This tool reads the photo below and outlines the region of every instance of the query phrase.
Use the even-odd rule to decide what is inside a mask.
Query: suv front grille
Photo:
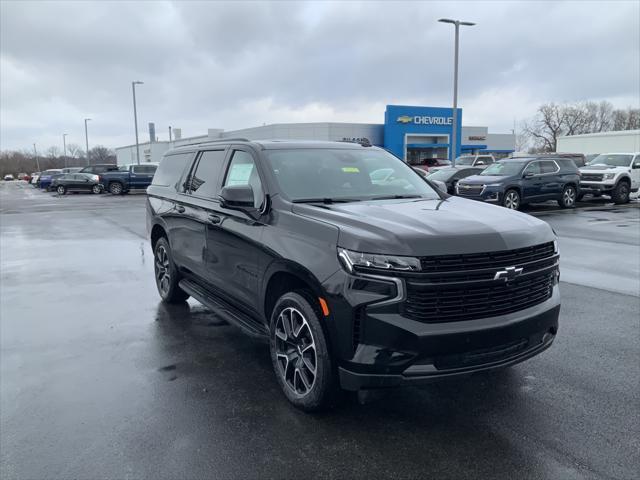
[[[463,196],[476,196],[481,194],[484,189],[484,185],[464,185],[466,184],[460,185],[459,183],[457,191],[458,195]]]
[[[461,321],[478,319],[512,313],[525,309],[544,302],[552,296],[555,274],[555,270],[547,270],[542,273],[529,275],[521,279],[510,282],[489,284],[485,282],[442,285],[427,284],[407,281],[407,296],[403,306],[403,315],[411,319],[428,323]]]
[[[592,181],[599,182],[603,180],[603,174],[587,173],[582,173],[581,176],[581,181]]]
[[[511,250],[472,254],[450,255],[423,257],[420,258],[421,266],[423,272],[429,272],[449,274],[460,271],[515,266],[534,261],[551,258],[554,254],[554,246],[553,241],[539,245]]]

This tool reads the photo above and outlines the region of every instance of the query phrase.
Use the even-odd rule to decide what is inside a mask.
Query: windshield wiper
[[[360,199],[350,198],[334,198],[326,197],[324,198],[312,198],[296,199],[291,202],[296,203],[322,203],[326,204],[341,203],[355,202],[360,201]]]
[[[397,194],[395,195],[391,195],[372,197],[371,200],[376,200],[397,199],[401,199],[418,198],[422,198],[422,196],[421,195],[411,194],[405,195]]]

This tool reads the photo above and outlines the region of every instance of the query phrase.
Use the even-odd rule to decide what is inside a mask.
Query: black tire
[[[173,303],[184,302],[190,296],[181,289],[178,284],[180,279],[178,271],[173,260],[169,243],[165,237],[161,237],[157,242],[154,248],[154,271],[157,288],[162,300],[168,303]]]
[[[630,199],[630,184],[625,180],[620,180],[612,192],[612,198],[615,204],[621,204],[628,203]]]
[[[58,195],[65,195],[67,190],[65,186],[63,185],[59,185],[56,189]]]
[[[521,199],[520,195],[518,191],[514,189],[510,189],[505,192],[502,202],[502,205],[506,208],[517,210],[521,207]]]
[[[121,195],[123,192],[123,185],[119,182],[112,182],[109,186],[109,192],[114,195]]]
[[[98,184],[97,184],[93,186],[91,191],[92,191],[93,194],[98,194],[102,193],[102,187]]]
[[[320,322],[321,314],[310,293],[301,291],[286,293],[279,298],[273,310],[270,323],[270,347],[272,362],[278,383],[288,400],[296,407],[307,412],[319,411],[331,406],[336,401],[338,390],[338,381],[323,329]]]
[[[558,200],[559,206],[564,209],[574,208],[575,206],[577,195],[576,188],[571,185],[567,185],[563,190],[561,196]]]

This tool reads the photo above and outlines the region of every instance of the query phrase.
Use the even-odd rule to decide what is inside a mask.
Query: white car
[[[11,174],[6,174],[4,177],[4,181],[12,181],[14,180],[14,176]]]
[[[493,155],[487,154],[477,154],[473,155],[464,155],[460,156],[455,159],[455,168],[461,168],[474,167],[485,168],[492,164],[496,161]],[[451,168],[451,165],[447,166],[443,166],[430,168],[428,172],[434,172],[443,169],[447,168]]]
[[[586,194],[605,195],[611,196],[612,200],[617,204],[627,203],[631,192],[637,192],[640,188],[640,152],[634,153],[609,153],[601,154],[593,159],[584,167],[580,168],[581,177],[580,184],[580,197]]]

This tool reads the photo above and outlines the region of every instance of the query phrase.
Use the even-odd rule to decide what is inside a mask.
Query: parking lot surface
[[[539,356],[505,371],[380,393],[362,404],[349,397],[334,411],[313,415],[296,411],[284,398],[273,374],[267,346],[254,342],[196,302],[170,307],[161,304],[154,285],[152,257],[144,224],[144,195],[56,195],[39,192],[22,182],[4,182],[0,187],[1,303],[0,315],[0,478],[367,478],[630,479],[638,477],[640,441],[640,209],[637,202],[617,208],[603,202],[591,202],[574,211],[559,211],[553,206],[530,207],[529,212],[549,222],[560,236],[563,300],[558,337],[553,347]]]

